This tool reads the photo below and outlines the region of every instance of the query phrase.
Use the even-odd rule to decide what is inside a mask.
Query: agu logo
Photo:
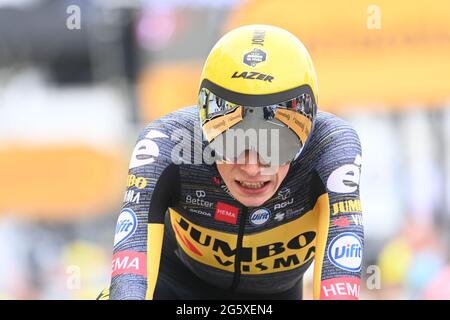
[[[362,256],[362,243],[359,237],[353,233],[347,232],[339,235],[334,238],[329,245],[327,254],[331,263],[340,268],[344,270],[356,272],[360,270],[361,266]]]
[[[279,191],[278,194],[278,198],[282,200],[287,200],[290,195],[290,188],[285,187]]]
[[[121,212],[118,219],[115,232],[114,246],[118,245],[133,235],[137,228],[138,223],[136,215],[134,211],[128,208],[124,208]]]
[[[253,212],[250,217],[250,221],[253,225],[258,226],[265,224],[269,219],[270,217],[270,210],[266,208],[260,208]]]

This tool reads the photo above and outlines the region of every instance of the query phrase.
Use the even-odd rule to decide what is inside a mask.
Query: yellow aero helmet
[[[256,150],[263,161],[277,165],[289,162],[299,155],[311,134],[317,109],[317,82],[316,75],[310,55],[302,43],[294,35],[280,28],[266,25],[251,25],[234,29],[222,37],[212,49],[206,61],[201,75],[198,101],[201,125],[205,139],[209,142],[217,157],[222,160],[235,161],[243,151],[250,149]]]

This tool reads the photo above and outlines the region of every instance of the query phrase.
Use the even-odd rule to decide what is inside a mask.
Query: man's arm
[[[328,124],[332,129],[327,131],[321,142],[321,154],[315,168],[326,193],[319,198],[320,213],[316,248],[316,256],[314,274],[314,299],[359,299],[362,255],[364,243],[364,234],[359,193],[359,184],[361,169],[361,148],[358,136],[354,129],[343,120],[336,118]]]
[[[139,137],[131,157],[127,181],[127,187],[122,208],[119,215],[115,232],[110,291],[110,299],[152,299],[157,281],[164,231],[164,218],[166,210],[172,203],[178,179],[178,167],[170,163],[170,156],[171,146],[169,134],[162,127],[149,125]]]

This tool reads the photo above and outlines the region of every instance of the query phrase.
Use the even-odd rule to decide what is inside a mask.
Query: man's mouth
[[[242,181],[238,181],[238,182],[242,187],[250,189],[257,189],[262,188],[265,184],[269,182],[270,181],[264,182],[265,181],[259,182],[252,182]]]
[[[269,181],[260,181],[254,182],[239,180],[235,180],[236,183],[244,194],[251,195],[255,195],[265,193],[268,189],[271,183],[270,179]]]

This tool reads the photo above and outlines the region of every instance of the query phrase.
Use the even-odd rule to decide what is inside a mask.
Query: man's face
[[[225,163],[217,162],[217,167],[221,176],[233,197],[247,207],[256,207],[261,205],[273,196],[288,173],[290,163],[277,167],[270,167],[261,163],[255,151],[247,151],[238,158],[236,163]]]

